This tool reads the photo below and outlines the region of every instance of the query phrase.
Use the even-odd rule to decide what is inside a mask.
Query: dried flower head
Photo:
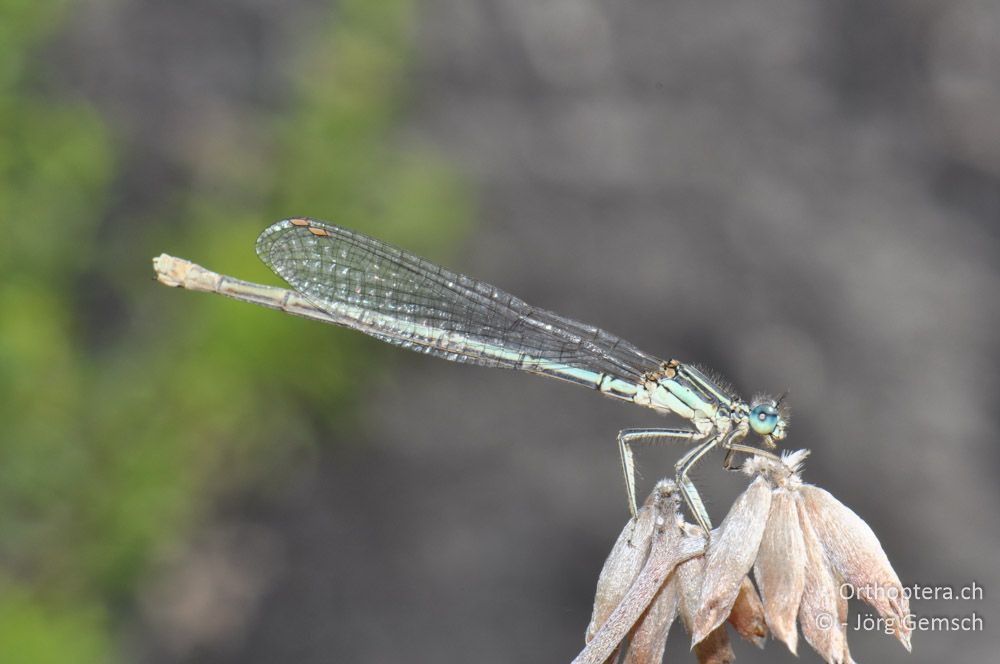
[[[678,493],[672,480],[662,480],[633,519],[626,524],[603,568],[599,578],[592,618],[586,634],[587,646],[574,661],[580,664],[617,661],[620,654],[629,664],[652,664],[661,662],[670,625],[679,616],[690,631],[695,625],[703,585],[707,539],[701,529],[682,520]],[[763,645],[766,629],[762,603],[749,579],[745,575],[736,588],[736,599],[728,617],[738,634],[759,646]],[[734,660],[725,626],[719,625],[694,647],[698,661],[707,664],[725,664]]]
[[[901,626],[895,633],[905,648],[910,649],[909,631],[905,625],[910,610],[899,580],[873,532],[862,519],[827,492],[801,481],[801,465],[809,452],[802,450],[784,455],[780,462],[756,456],[745,465],[745,471],[755,477],[713,536],[706,555],[708,560],[697,623],[691,640],[696,643],[720,625],[731,605],[733,579],[750,572],[751,564],[759,588],[768,628],[795,653],[797,648],[796,620],[801,624],[805,638],[829,663],[852,662],[846,641],[847,596],[854,593],[867,601],[884,617]],[[851,587],[852,593],[841,592],[844,585]],[[864,592],[875,587],[882,592]]]
[[[798,645],[797,621],[807,642],[829,663],[853,663],[846,642],[847,595],[863,598],[885,618],[900,626],[894,633],[909,651],[908,603],[899,580],[873,532],[862,519],[826,491],[801,481],[801,467],[808,450],[784,454],[780,461],[754,456],[743,467],[754,478],[707,540],[701,530],[680,517],[676,488],[671,481],[661,481],[635,519],[626,526],[602,570],[586,647],[576,662],[606,662],[625,647],[624,660],[633,664],[661,661],[669,626],[678,615],[692,636],[692,647],[699,662],[730,662],[734,659],[724,624],[727,620],[740,636],[762,647],[769,629],[795,653]],[[759,597],[748,575],[752,569],[760,591]]]
[[[660,662],[667,633],[680,607],[675,581],[667,582],[679,564],[704,552],[705,540],[700,530],[690,534],[681,527],[678,492],[672,481],[659,482],[635,518],[627,523],[606,561],[599,577],[592,618],[586,634],[587,645],[574,661],[578,664],[597,664],[608,661],[617,661],[620,645],[627,636],[630,644],[625,659],[633,664]]]

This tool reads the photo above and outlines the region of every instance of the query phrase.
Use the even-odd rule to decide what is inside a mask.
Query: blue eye
[[[758,435],[767,436],[774,432],[778,421],[778,413],[775,406],[768,404],[759,404],[752,409],[750,413],[750,426]]]

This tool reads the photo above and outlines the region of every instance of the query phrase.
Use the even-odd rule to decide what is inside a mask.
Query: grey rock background
[[[419,30],[408,133],[445,151],[478,190],[482,224],[454,266],[548,308],[605,327],[655,354],[704,364],[725,374],[744,395],[790,389],[794,415],[787,446],[813,449],[805,477],[833,492],[872,525],[905,583],[962,585],[975,580],[987,591],[983,602],[913,602],[918,615],[983,615],[985,633],[916,633],[913,656],[882,634],[851,633],[857,661],[984,662],[995,658],[999,551],[997,403],[1000,175],[1000,5],[987,0],[859,2],[751,0],[742,3],[563,0],[429,0],[418,4]],[[604,556],[627,517],[614,443],[617,429],[662,421],[572,387],[520,375],[454,365],[400,352],[392,378],[371,390],[362,445],[330,446],[281,491],[220,508],[216,522],[140,601],[132,639],[138,662],[568,661],[581,648],[593,586]],[[116,119],[136,168],[118,192],[122,210],[152,209],[196,175],[198,166],[175,136],[207,137],[229,118],[280,106],[295,34],[308,28],[319,1],[84,3],[59,53],[68,83]],[[718,458],[702,465],[697,476],[717,520],[744,483],[720,469]],[[650,451],[641,458],[646,487],[671,468],[676,451]],[[740,662],[794,661],[777,643],[762,652],[735,643]],[[691,659],[676,627],[668,646],[668,661]],[[803,645],[802,661],[820,661]]]

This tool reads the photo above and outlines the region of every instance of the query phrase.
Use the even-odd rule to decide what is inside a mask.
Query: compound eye
[[[768,404],[761,404],[756,406],[751,410],[750,417],[750,425],[754,432],[760,435],[765,436],[772,434],[777,426],[778,420],[778,413],[775,406]]]

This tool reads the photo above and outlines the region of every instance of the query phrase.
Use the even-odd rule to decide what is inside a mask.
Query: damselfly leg
[[[675,480],[688,507],[706,534],[710,533],[712,527],[710,519],[698,492],[688,476],[690,469],[704,456],[719,444],[723,434],[717,433],[709,439],[688,452],[675,465],[676,474]]]
[[[775,461],[780,461],[780,457],[772,452],[748,445],[730,442],[721,444],[723,448],[728,449],[724,460],[723,465],[726,470],[738,470],[743,466],[733,466],[733,459],[737,453],[760,456]]]
[[[631,428],[620,431],[617,438],[624,477],[625,477],[628,505],[633,519],[637,514],[637,504],[635,482],[635,468],[633,447],[657,445],[667,443],[676,442],[687,443],[704,438],[705,434],[697,431],[685,429],[657,428]]]

